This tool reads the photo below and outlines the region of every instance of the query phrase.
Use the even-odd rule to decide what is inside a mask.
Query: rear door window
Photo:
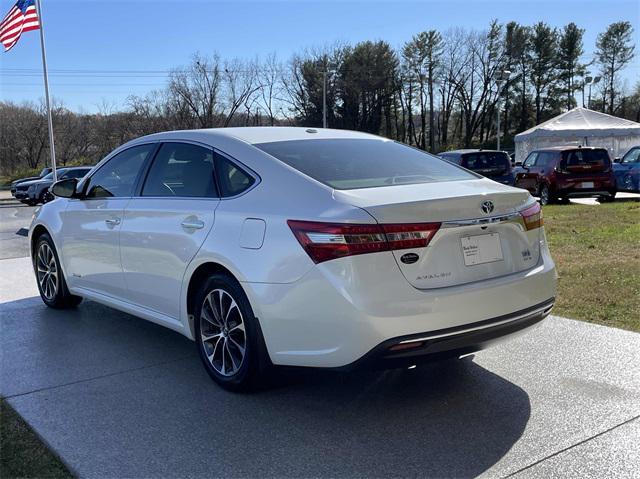
[[[414,184],[476,179],[480,177],[458,167],[443,159],[397,142],[368,139],[319,139],[315,140],[297,140],[265,143],[253,145],[304,174],[335,189],[351,189],[390,186],[400,184]]]
[[[251,187],[255,183],[256,179],[238,165],[222,154],[216,152],[216,170],[219,188],[220,186],[221,197],[226,198],[236,196],[242,193]]]
[[[535,166],[542,167],[546,167],[552,164],[554,159],[554,153],[550,152],[541,152],[538,156],[536,160]]]
[[[169,197],[197,197],[206,198],[217,197],[213,169],[213,150],[188,143],[168,142],[163,143],[155,158],[147,176],[142,192],[142,196]]]
[[[461,166],[484,175],[502,175],[507,173],[510,169],[510,160],[507,154],[502,152],[476,152],[464,154],[462,158]]]

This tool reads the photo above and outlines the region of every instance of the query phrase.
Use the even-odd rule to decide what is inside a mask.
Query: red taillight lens
[[[543,226],[543,216],[541,206],[536,202],[535,204],[528,208],[520,212],[524,220],[525,228],[528,231]]]
[[[343,224],[289,220],[287,223],[300,243],[315,263],[326,261],[346,256],[399,249],[426,247],[440,226],[440,223],[368,225],[362,224]]]

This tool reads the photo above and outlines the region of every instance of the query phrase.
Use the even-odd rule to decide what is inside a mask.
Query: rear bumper
[[[600,177],[589,177],[578,180],[561,180],[556,182],[555,187],[552,186],[552,190],[557,196],[564,197],[579,197],[608,196],[615,195],[617,189],[615,177],[612,175],[604,178]],[[593,188],[582,188],[578,186],[585,182],[593,183]]]
[[[596,196],[615,196],[616,192],[615,187],[610,190],[595,189],[579,190],[564,190],[559,192],[560,196],[565,196],[571,198],[591,197]]]
[[[543,303],[509,314],[483,321],[462,326],[424,333],[411,335],[390,339],[381,343],[360,359],[343,369],[352,369],[362,367],[385,368],[404,367],[423,362],[438,360],[466,355],[485,349],[537,324],[550,314],[554,304],[555,298],[551,298]]]
[[[536,308],[545,308],[551,304],[556,292],[556,269],[547,247],[543,243],[539,263],[528,271],[462,285],[426,290],[421,290],[408,285],[391,254],[379,253],[349,257],[320,264],[298,281],[286,284],[258,283],[241,283],[260,323],[271,361],[277,365],[335,368],[347,366],[371,355],[381,347],[416,337],[426,337],[423,353],[432,359],[441,353],[459,355],[486,347],[499,338],[507,336],[536,322],[534,317],[511,322],[518,315]],[[455,334],[445,341],[434,337],[450,332]],[[481,333],[471,333],[484,324],[492,327]],[[542,309],[538,319],[549,313]]]

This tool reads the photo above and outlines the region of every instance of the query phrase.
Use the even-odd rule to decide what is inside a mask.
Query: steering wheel
[[[171,194],[172,196],[176,196],[176,194],[174,190],[167,184],[163,182],[162,184],[164,188],[168,190]]]

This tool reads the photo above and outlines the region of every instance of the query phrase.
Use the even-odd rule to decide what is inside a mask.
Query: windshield
[[[482,174],[506,174],[510,168],[510,160],[507,154],[503,152],[476,152],[474,153],[468,153],[463,155],[461,165],[466,168]]]
[[[42,180],[53,180],[53,171],[42,178]],[[58,169],[57,172],[57,176],[58,178],[65,173],[66,170],[62,169]]]
[[[622,162],[623,163],[640,163],[640,148],[633,148],[623,157]]]
[[[335,189],[350,189],[388,186],[400,184],[412,184],[475,179],[474,175],[438,157],[393,141],[384,141],[373,139],[320,139],[316,140],[297,140],[256,144],[255,146],[306,175]]]

